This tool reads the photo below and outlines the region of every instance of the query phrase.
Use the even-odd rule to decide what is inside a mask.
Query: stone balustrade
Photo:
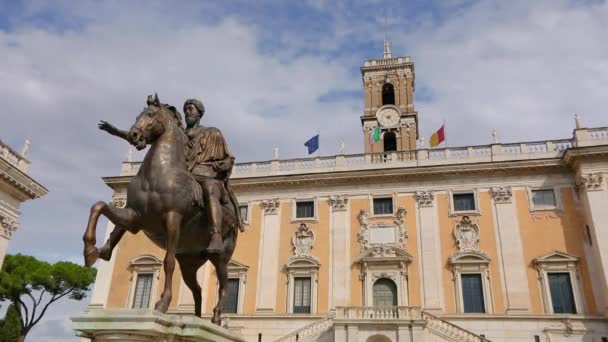
[[[329,315],[321,320],[314,322],[299,329],[275,341],[276,342],[304,342],[312,338],[319,336],[332,327],[333,323],[333,315]]]
[[[483,342],[490,341],[485,338],[470,331],[448,322],[447,321],[426,312],[422,312],[422,317],[426,324],[426,330],[431,334],[445,338],[447,337],[450,340],[464,342]]]
[[[373,307],[351,306],[346,307],[336,307],[336,311],[335,320],[378,320],[382,321],[391,320],[421,320],[421,307],[400,306],[390,307]]]
[[[9,146],[1,141],[0,142],[0,158],[6,160],[10,164],[14,166],[22,172],[27,173],[28,169],[29,169],[30,161],[22,155],[14,150]]]
[[[334,156],[241,163],[237,163],[233,169],[232,178],[243,178],[343,171],[348,171],[385,168],[396,168],[459,164],[551,158],[560,158],[568,148],[608,144],[608,127],[580,129],[575,130],[574,139],[569,139],[518,143],[498,144],[430,149],[421,149],[410,151],[364,154],[353,154],[349,155],[339,154]],[[135,175],[141,162],[124,162],[120,175]]]

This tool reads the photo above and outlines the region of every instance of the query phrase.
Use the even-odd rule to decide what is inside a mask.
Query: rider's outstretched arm
[[[103,130],[107,132],[112,135],[119,137],[127,141],[128,142],[130,142],[129,136],[127,131],[121,130],[112,125],[105,121],[101,121],[98,125],[99,129]]]

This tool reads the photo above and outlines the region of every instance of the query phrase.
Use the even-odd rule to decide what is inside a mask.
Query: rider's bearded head
[[[188,126],[191,127],[197,123],[204,114],[205,108],[202,102],[196,99],[188,99],[184,104],[183,109],[186,119]],[[197,113],[192,113],[192,111],[187,108],[192,105],[196,110]]]

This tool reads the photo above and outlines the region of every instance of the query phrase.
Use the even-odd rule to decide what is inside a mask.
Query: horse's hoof
[[[214,316],[211,321],[212,323],[217,325],[220,326],[221,326],[221,319],[220,317],[216,317]]]
[[[91,247],[85,248],[84,253],[84,258],[85,264],[87,267],[91,267],[97,260],[99,256],[99,252],[97,248],[93,246]]]
[[[154,310],[160,312],[164,314],[165,313],[168,311],[168,305],[161,300],[155,304],[155,306]]]
[[[107,261],[109,261],[111,257],[111,251],[109,246],[107,245],[103,245],[98,251],[98,255],[100,259]]]

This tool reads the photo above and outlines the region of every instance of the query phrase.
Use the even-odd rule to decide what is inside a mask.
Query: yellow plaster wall
[[[524,256],[527,268],[529,288],[533,313],[544,313],[538,275],[534,265],[534,259],[554,251],[561,251],[580,258],[579,266],[580,276],[580,281],[584,295],[585,305],[588,312],[596,315],[597,311],[591,285],[587,263],[584,253],[584,217],[582,212],[577,209],[574,190],[570,188],[562,188],[560,192],[561,196],[562,210],[530,211],[527,191],[516,191],[515,193],[521,230],[522,241],[524,249]]]
[[[478,192],[478,199],[480,211],[480,216],[470,215],[471,220],[478,225],[480,232],[479,248],[490,257],[489,270],[490,274],[491,300],[494,313],[505,313],[505,308],[502,293],[501,275],[498,263],[497,244],[491,206],[490,196],[488,192]],[[444,298],[447,313],[456,313],[456,301],[452,268],[449,262],[449,257],[453,255],[458,249],[457,242],[453,235],[454,221],[461,220],[463,215],[453,216],[449,216],[449,206],[448,197],[445,193],[436,196],[438,204],[441,245],[441,257],[443,268]]]
[[[418,255],[417,232],[418,232],[416,215],[415,200],[413,196],[401,196],[398,200],[398,206],[405,208],[407,212],[406,219],[406,228],[408,235],[405,246],[406,251],[411,254],[413,258],[412,262],[408,266],[408,283],[409,305],[412,306],[421,306],[420,272]]]

